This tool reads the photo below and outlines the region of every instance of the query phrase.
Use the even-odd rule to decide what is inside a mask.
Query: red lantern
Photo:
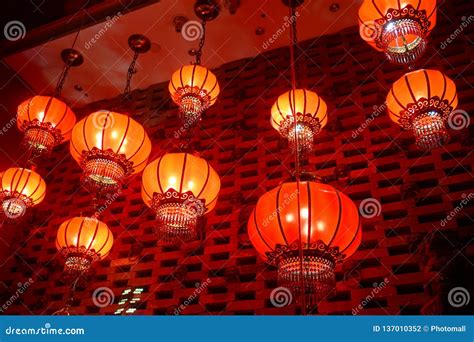
[[[290,289],[298,299],[301,295],[301,282],[304,282],[304,292],[307,306],[314,306],[335,289],[335,267],[337,263],[352,255],[357,249],[361,241],[362,232],[358,210],[350,198],[329,185],[314,181],[301,181],[284,183],[261,196],[248,222],[248,233],[251,242],[265,261],[278,267],[278,277],[280,285]]]
[[[146,205],[155,211],[158,223],[157,227],[161,242],[169,243],[186,242],[196,239],[199,235],[197,228],[197,222],[200,217],[213,209],[216,204],[220,186],[219,176],[206,160],[193,153],[167,153],[149,164],[145,169],[142,178],[142,197]]]
[[[427,43],[427,37],[436,24],[436,0],[364,0],[359,10],[359,21],[361,37],[366,41],[374,48],[379,51],[384,51],[389,61],[398,64],[411,64],[422,56],[426,49]]]
[[[62,142],[70,139],[72,129],[76,121],[75,115],[66,103],[56,98],[51,96],[34,96],[19,105],[17,113],[17,124],[19,128],[24,134],[24,140],[26,145],[39,153],[44,152],[50,152],[52,148],[58,145]]]
[[[104,258],[108,255],[113,245],[113,236],[112,232],[105,223],[94,218],[84,217],[75,217],[62,223],[59,228],[57,233],[56,246],[58,250],[66,257],[65,266],[65,275],[75,278],[81,275],[87,273],[94,262]]]
[[[416,139],[416,144],[420,149],[429,150],[445,143],[449,141],[449,134],[447,125],[450,114],[456,108],[458,101],[455,83],[438,70],[417,70],[406,74],[396,81],[392,86],[386,100],[388,110],[391,119],[405,129],[412,131]]]

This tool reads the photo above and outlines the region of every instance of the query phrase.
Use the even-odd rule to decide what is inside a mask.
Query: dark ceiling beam
[[[106,17],[112,17],[119,12],[123,15],[161,1],[159,0],[135,0],[131,1],[111,0],[107,0],[101,3],[81,10],[72,15],[69,15],[52,22],[33,29],[27,32],[25,38],[15,41],[11,41],[5,40],[0,42],[0,60],[6,57],[59,38],[70,34],[76,32],[80,27],[85,28],[98,24],[107,20]]]

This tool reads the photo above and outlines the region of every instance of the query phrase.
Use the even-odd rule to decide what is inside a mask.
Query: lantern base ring
[[[335,289],[336,282],[335,277],[335,264],[332,259],[309,254],[305,250],[302,260],[298,253],[291,253],[281,258],[278,264],[278,279],[279,285],[288,288],[295,298],[297,303],[301,304],[302,289],[304,292],[306,308],[313,308],[317,306],[320,301],[328,297]]]
[[[29,198],[24,195],[17,192],[12,192],[5,190],[2,192],[0,192],[0,199],[2,203],[2,211],[0,216],[3,222],[3,223],[12,224],[18,223],[21,218],[25,215],[27,208],[31,207],[33,204],[30,198]]]
[[[211,99],[206,90],[195,86],[192,87],[187,85],[183,87],[179,87],[173,97],[173,101],[179,106],[180,110],[180,115],[182,120],[184,124],[190,127],[200,121],[202,113],[211,105]]]
[[[81,163],[83,171],[82,183],[88,190],[96,194],[109,194],[120,189],[124,179],[130,175],[133,171],[132,163],[127,160],[125,156],[117,154],[110,150],[105,150],[105,151],[95,148],[88,152],[83,152],[83,159]]]
[[[450,136],[441,115],[435,111],[429,111],[419,115],[414,118],[413,123],[413,130],[416,140],[416,144],[420,149],[425,150],[429,150],[440,146],[445,144],[450,140]]]
[[[289,142],[290,148],[293,153],[299,152],[303,154],[312,153],[314,138],[321,131],[321,125],[318,118],[316,118],[309,114],[296,113],[296,128],[295,125],[294,116],[287,116],[286,119],[281,122],[280,127],[280,131],[281,135],[287,138]]]
[[[63,248],[61,252],[66,257],[64,269],[64,274],[67,279],[76,279],[81,276],[87,275],[93,263],[99,260],[99,255],[93,250],[89,250],[83,247],[80,248],[72,246],[67,248]]]
[[[163,194],[154,193],[152,201],[152,208],[155,212],[157,221],[156,231],[161,244],[176,244],[182,242],[188,242],[196,240],[199,236],[198,227],[198,220],[204,214],[205,208],[203,201],[195,197],[191,192],[180,193],[172,189],[170,189]]]
[[[25,148],[32,149],[36,155],[37,154],[50,153],[54,147],[58,145],[62,142],[63,138],[61,134],[61,131],[55,128],[49,123],[43,123],[36,119],[35,119],[31,121],[26,121],[22,124],[22,128],[21,128],[24,132],[23,145],[27,147]]]

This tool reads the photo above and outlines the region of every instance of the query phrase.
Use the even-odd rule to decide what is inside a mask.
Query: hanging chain
[[[296,189],[297,199],[298,221],[298,239],[299,261],[300,283],[300,291],[301,299],[300,297],[302,315],[306,315],[306,299],[305,295],[306,289],[304,277],[304,256],[302,242],[302,233],[301,210],[300,187],[300,152],[301,154],[299,143],[297,127],[298,127],[297,114],[295,111],[293,114],[294,118],[295,142],[296,147],[295,152],[295,167]],[[290,39],[290,63],[291,79],[293,94],[293,103],[295,103],[295,91],[297,87],[296,75],[295,56],[295,50],[297,46],[297,38],[296,11],[293,2],[290,0],[289,11],[289,20],[291,20]]]
[[[198,50],[195,53],[195,57],[196,61],[195,64],[200,65],[201,63],[202,52],[205,42],[206,25],[206,21],[207,20],[203,19],[201,24],[202,30],[201,36],[200,38]]]
[[[125,86],[123,95],[122,102],[126,102],[130,100],[131,86],[131,80],[133,76],[136,72],[136,67],[135,69],[136,62],[138,58],[139,52],[135,52],[131,64],[130,64],[128,69],[127,76],[126,86]]]

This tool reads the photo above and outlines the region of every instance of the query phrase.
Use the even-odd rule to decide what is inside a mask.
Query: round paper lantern
[[[99,111],[89,115],[77,123],[73,128],[70,146],[70,151],[73,157],[81,166],[83,170],[83,184],[90,191],[96,193],[109,193],[117,190],[121,185],[126,177],[143,170],[146,165],[151,149],[151,142],[143,126],[128,116],[123,114],[109,111]]]
[[[359,21],[361,37],[369,43],[374,48],[379,51],[384,51],[390,62],[403,65],[410,65],[420,57],[426,49],[427,41],[427,37],[436,24],[436,0],[364,0],[359,10]]]
[[[162,242],[167,243],[187,242],[196,239],[199,234],[197,227],[198,218],[212,210],[216,204],[220,186],[220,179],[216,172],[205,159],[199,157],[197,153],[178,152],[174,153],[167,153],[152,162],[145,168],[142,178],[142,197],[146,205],[156,212],[158,233]]]
[[[63,141],[69,140],[73,126],[76,122],[76,117],[72,110],[63,101],[51,96],[35,96],[20,104],[17,111],[17,124],[19,128],[24,134],[24,140],[27,146],[33,149],[37,152],[50,152],[54,146],[58,145]]]
[[[94,218],[86,217],[75,217],[66,221],[61,224],[57,233],[56,244],[58,251],[62,252],[66,259],[65,264],[65,274],[76,277],[82,274],[87,273],[94,262],[104,258],[108,255],[113,245],[113,236],[112,232],[105,223]]]
[[[295,89],[280,95],[272,107],[271,112],[271,123],[274,128],[279,131],[281,135],[289,140],[290,147],[293,151],[297,151],[296,141],[297,139],[300,152],[304,153],[308,153],[312,151],[314,138],[327,123],[328,119],[326,103],[314,92],[304,89]],[[295,127],[295,116],[296,118],[296,130]]]
[[[450,114],[457,106],[458,101],[455,83],[449,78],[439,71],[435,70],[417,70],[406,74],[396,81],[392,86],[386,100],[389,115],[391,119],[405,129],[412,131],[416,139],[417,146],[421,149],[428,150],[443,144],[449,141],[449,133],[447,128],[447,124]]]
[[[23,216],[28,208],[37,205],[44,199],[46,190],[46,183],[40,175],[34,171],[24,168],[18,168],[10,168],[0,174],[0,178],[1,192],[0,196],[3,210],[3,218],[10,223],[14,223]]]
[[[336,264],[354,253],[360,244],[362,232],[358,210],[350,198],[329,185],[313,181],[302,181],[298,182],[286,182],[266,193],[260,197],[255,208],[248,221],[248,232],[250,240],[255,248],[265,261],[278,267],[278,277],[280,285],[290,289],[298,300],[301,295],[301,282],[304,282],[306,305],[313,306],[326,297],[335,287],[335,268]],[[300,255],[300,234],[302,251]]]
[[[174,72],[169,83],[169,89],[172,99],[180,107],[180,115],[185,124],[191,126],[196,123],[201,119],[201,114],[208,108],[214,104],[220,91],[219,85],[216,76],[210,70],[203,66],[196,64],[192,65],[187,65]]]

